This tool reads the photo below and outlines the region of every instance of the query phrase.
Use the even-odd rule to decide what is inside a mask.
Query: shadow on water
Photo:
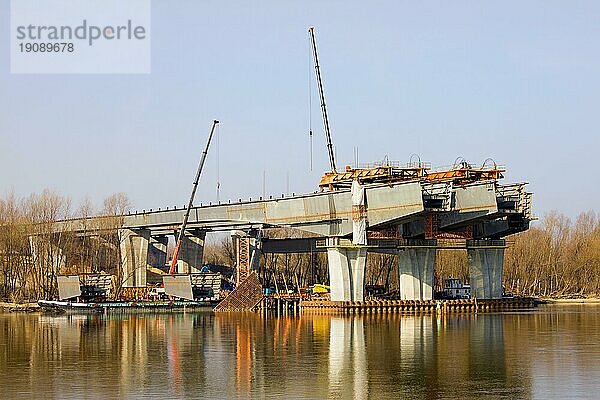
[[[256,314],[215,314],[208,312],[169,314],[64,315],[56,316],[0,314],[0,389],[6,398],[75,398],[88,397],[125,398],[255,398],[276,397],[299,398],[494,398],[588,398],[600,376],[597,367],[600,357],[600,307],[555,307],[531,312],[484,314],[334,316],[330,315],[302,315],[294,317],[263,316]]]

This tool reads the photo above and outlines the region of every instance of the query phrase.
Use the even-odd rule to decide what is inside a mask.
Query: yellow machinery
[[[322,284],[314,284],[312,287],[312,293],[315,294],[325,294],[330,292],[330,287]]]

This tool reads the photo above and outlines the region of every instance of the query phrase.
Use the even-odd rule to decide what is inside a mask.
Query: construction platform
[[[329,313],[363,314],[376,313],[425,313],[466,312],[470,313],[477,312],[490,312],[505,311],[521,309],[532,309],[539,303],[536,299],[528,297],[521,297],[517,298],[485,299],[431,300],[369,300],[360,302],[342,301],[301,301],[299,305],[301,311],[306,312]]]

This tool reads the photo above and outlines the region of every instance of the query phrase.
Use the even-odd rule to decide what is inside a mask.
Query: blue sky
[[[211,148],[196,203],[216,200],[216,169],[218,152],[222,200],[261,196],[266,170],[266,194],[279,195],[287,190],[298,193],[314,191],[328,161],[317,96],[313,88],[314,168],[309,172],[308,115],[309,44],[306,27],[315,26],[333,138],[340,166],[353,162],[353,147],[359,146],[361,163],[388,158],[407,162],[412,152],[434,165],[450,165],[459,155],[476,164],[490,157],[508,166],[506,181],[528,181],[534,194],[534,213],[540,216],[554,208],[572,217],[584,210],[598,210],[600,73],[600,3],[552,1],[506,2],[390,2],[304,1],[300,2],[152,1],[152,73],[145,75],[10,75],[9,42],[9,0],[0,0],[0,180],[0,196],[10,192],[23,196],[49,188],[71,197],[75,206],[87,195],[100,208],[103,198],[115,192],[127,192],[136,210],[186,204],[198,161],[213,118],[220,118],[219,145]]]

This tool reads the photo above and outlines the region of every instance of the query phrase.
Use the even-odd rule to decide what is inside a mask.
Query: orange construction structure
[[[495,180],[501,179],[506,169],[486,160],[481,167],[476,167],[462,160],[451,167],[431,171],[431,167],[425,163],[409,163],[404,165],[387,161],[380,163],[357,168],[349,166],[342,172],[326,172],[322,177],[319,184],[320,190],[336,190],[349,188],[354,180],[362,184],[379,183],[391,183],[407,181],[421,181],[434,183],[441,182],[452,182],[460,185],[478,181]]]

